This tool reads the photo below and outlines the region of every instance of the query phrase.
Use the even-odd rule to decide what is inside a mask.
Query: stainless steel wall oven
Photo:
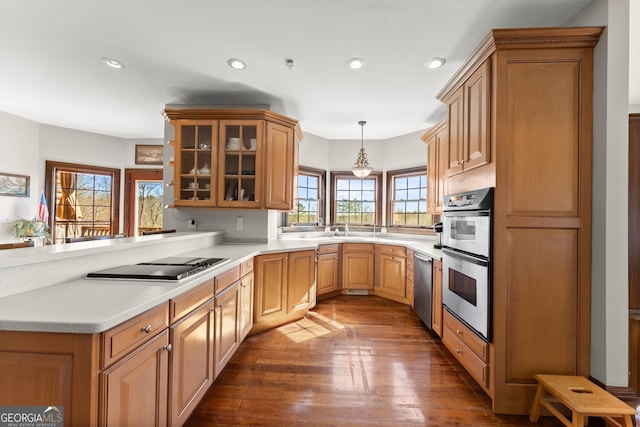
[[[493,188],[488,188],[445,196],[443,211],[443,303],[449,311],[473,330],[488,343],[491,339],[491,296],[492,282],[491,271]]]

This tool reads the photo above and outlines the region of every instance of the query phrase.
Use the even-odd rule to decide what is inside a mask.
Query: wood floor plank
[[[303,320],[247,338],[212,386],[185,425],[189,427],[232,426],[338,426],[342,427],[359,426],[472,426],[477,427],[532,426],[527,416],[501,416],[492,413],[490,400],[433,333],[425,328],[413,311],[407,306],[374,296],[339,296],[319,302],[317,307]],[[561,423],[551,417],[542,417],[536,425],[542,427],[561,427]]]

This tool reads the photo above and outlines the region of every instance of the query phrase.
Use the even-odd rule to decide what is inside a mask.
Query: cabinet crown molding
[[[509,49],[545,48],[551,47],[556,48],[595,47],[605,27],[550,27],[542,28],[492,29],[470,55],[467,60],[452,77],[435,97],[442,102],[465,81],[474,70],[491,56],[494,52]]]

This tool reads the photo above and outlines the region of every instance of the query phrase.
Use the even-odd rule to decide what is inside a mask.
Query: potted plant
[[[12,228],[15,234],[16,238],[23,241],[35,238],[44,238],[45,243],[50,243],[51,239],[48,229],[47,224],[39,218],[35,217],[31,219],[19,219],[13,223]]]

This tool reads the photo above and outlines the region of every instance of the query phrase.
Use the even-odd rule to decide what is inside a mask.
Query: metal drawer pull
[[[461,349],[457,349],[456,351],[458,354],[462,354],[462,350]]]
[[[456,334],[461,335],[462,333],[462,331],[458,329],[456,330]]]
[[[152,328],[151,325],[148,325],[143,327],[142,326],[141,331],[146,333],[150,333]]]
[[[163,349],[169,352],[172,351],[172,344],[169,344],[165,346],[164,345]]]

